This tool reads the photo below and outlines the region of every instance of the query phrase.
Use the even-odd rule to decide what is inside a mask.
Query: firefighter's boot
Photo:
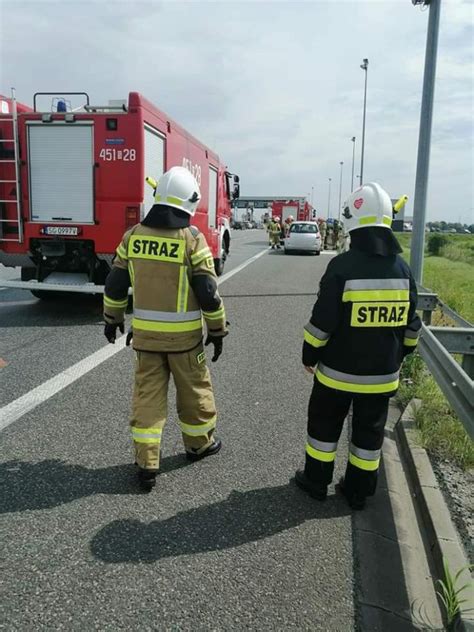
[[[222,441],[219,439],[214,439],[213,443],[209,446],[203,450],[194,449],[190,449],[186,450],[186,458],[190,461],[198,461],[206,457],[211,456],[218,453],[222,446]]]
[[[156,477],[159,470],[154,470],[142,468],[137,465],[138,476],[138,480],[140,488],[144,491],[148,492],[152,490],[156,483]]]
[[[327,496],[327,485],[320,483],[311,482],[303,470],[298,470],[295,474],[295,482],[298,487],[309,494],[313,498],[320,501],[324,501]]]
[[[339,482],[336,486],[336,490],[342,495],[344,496],[348,504],[352,509],[357,510],[364,510],[366,502],[366,498],[356,491],[352,491],[346,486],[344,477],[342,477]]]

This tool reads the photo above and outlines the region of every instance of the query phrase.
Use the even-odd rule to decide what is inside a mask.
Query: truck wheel
[[[36,298],[40,299],[41,300],[49,301],[54,300],[59,298],[58,294],[64,294],[64,293],[42,290],[30,290],[31,294]]]
[[[214,260],[214,264],[215,270],[217,277],[222,276],[224,270],[225,262],[227,257],[225,252],[224,249],[221,253],[221,257],[219,258],[215,258]]]

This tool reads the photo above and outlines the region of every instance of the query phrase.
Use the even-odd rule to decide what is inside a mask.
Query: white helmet
[[[391,228],[393,211],[392,202],[387,192],[378,183],[368,183],[353,192],[344,204],[343,216],[344,218],[344,227],[348,233],[359,228],[378,227]]]
[[[158,182],[155,192],[155,205],[165,205],[183,211],[192,217],[194,216],[201,197],[199,186],[196,180],[189,170],[180,166],[175,166],[165,172]]]
[[[281,221],[280,220],[280,219],[277,215],[275,218],[274,216],[274,221],[277,222]]]

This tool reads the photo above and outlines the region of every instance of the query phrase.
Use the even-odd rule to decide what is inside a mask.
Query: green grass
[[[425,254],[424,260],[423,281],[422,285],[437,293],[440,299],[466,319],[474,322],[474,235],[447,235],[448,243],[441,251],[442,256],[430,256]],[[411,234],[396,234],[404,250],[403,256],[409,262],[410,255]]]
[[[407,357],[402,367],[401,377],[402,377],[398,398],[404,408],[412,398],[421,399],[423,403],[420,408],[416,411],[415,420],[419,433],[421,445],[430,452],[442,458],[446,458],[466,471],[474,466],[474,443],[470,438],[448,403],[440,389],[428,371],[421,357],[416,352]]]
[[[400,403],[405,407],[412,398],[422,399],[422,406],[417,410],[415,420],[418,428],[421,445],[430,452],[442,458],[446,458],[455,463],[464,470],[474,467],[474,443],[468,435],[419,355],[415,353],[407,357],[402,367],[402,378],[398,396]],[[447,243],[441,250],[441,256],[430,256],[425,254],[424,261],[423,286],[437,293],[440,299],[468,320],[474,321],[474,235],[447,235]],[[405,233],[396,235],[404,250],[403,256],[409,263],[411,234]],[[452,326],[452,322],[446,321],[437,310],[433,315],[433,324]]]

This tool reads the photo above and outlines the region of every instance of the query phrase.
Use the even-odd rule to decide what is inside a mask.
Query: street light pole
[[[364,161],[365,147],[365,140],[366,118],[367,90],[367,86],[368,70],[369,61],[366,57],[360,66],[365,72],[365,82],[364,95],[363,118],[362,141],[361,156],[360,179],[360,186],[362,186],[363,180]]]
[[[354,176],[355,156],[355,152],[356,138],[355,136],[351,139],[353,143],[352,168],[351,183],[351,193],[354,189]]]
[[[313,202],[314,190],[314,186],[312,186],[311,189],[311,206],[313,206]]]
[[[340,222],[341,212],[341,203],[342,189],[342,185],[343,165],[343,161],[341,161],[340,164],[340,176],[339,195],[339,202],[338,215],[338,219]]]
[[[330,211],[331,193],[331,186],[332,178],[328,178],[329,185],[328,190],[328,208],[327,217],[329,220],[330,215]]]
[[[410,261],[411,268],[415,279],[418,283],[422,283],[426,212],[426,205],[429,170],[431,136],[436,70],[439,26],[441,0],[430,0],[429,5],[429,16],[425,60],[418,149],[417,165],[414,202],[412,243]],[[428,4],[427,0],[412,0],[414,4]]]

